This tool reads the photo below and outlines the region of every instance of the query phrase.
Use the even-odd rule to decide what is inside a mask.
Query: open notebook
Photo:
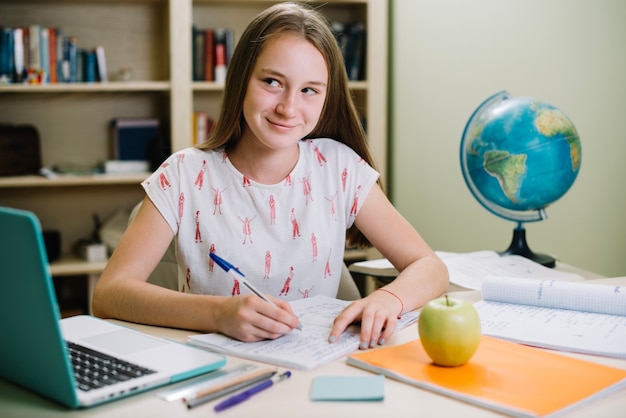
[[[140,333],[88,315],[75,316],[61,320],[39,222],[34,213],[0,206],[0,312],[2,336],[0,340],[0,376],[28,389],[72,408],[85,407],[131,395],[155,387],[182,380],[218,369],[227,362],[224,356]],[[73,363],[79,362],[81,358],[100,367],[99,377],[95,378],[73,368]]]

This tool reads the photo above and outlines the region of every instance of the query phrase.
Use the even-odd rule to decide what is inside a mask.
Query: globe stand
[[[517,255],[522,256],[547,267],[551,268],[555,267],[556,262],[555,258],[545,254],[534,253],[529,247],[526,240],[526,231],[521,223],[513,230],[513,237],[510,245],[505,251],[500,253],[500,255]]]

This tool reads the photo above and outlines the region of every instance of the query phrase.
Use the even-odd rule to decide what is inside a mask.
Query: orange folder
[[[611,367],[559,354],[482,335],[480,347],[469,362],[459,367],[443,367],[434,365],[424,350],[419,339],[401,345],[384,347],[348,356],[347,363],[411,384],[478,405],[519,417],[544,417],[620,389],[626,387],[626,370]]]

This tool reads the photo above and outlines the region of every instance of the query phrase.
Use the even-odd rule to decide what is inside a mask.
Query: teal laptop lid
[[[31,212],[4,207],[0,207],[0,319],[2,334],[0,341],[0,376],[8,380],[69,406],[78,406],[78,401],[73,379],[73,373],[67,360],[67,349],[62,337],[59,323],[60,313],[49,268],[39,220]]]
[[[71,408],[88,407],[135,394],[153,388],[186,379],[219,369],[227,363],[224,356],[161,338],[154,337],[89,315],[80,315],[61,319],[39,221],[33,213],[0,206],[0,329],[2,333],[0,340],[0,377],[67,406]],[[71,361],[68,356],[66,340],[143,367],[152,370],[150,374],[90,390],[78,390],[75,384]]]

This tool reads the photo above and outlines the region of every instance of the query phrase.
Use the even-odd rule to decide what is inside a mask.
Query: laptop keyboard
[[[69,356],[72,362],[76,384],[80,390],[87,391],[150,374],[155,373],[155,371],[119,359],[85,347],[74,343],[68,342],[68,348]]]

